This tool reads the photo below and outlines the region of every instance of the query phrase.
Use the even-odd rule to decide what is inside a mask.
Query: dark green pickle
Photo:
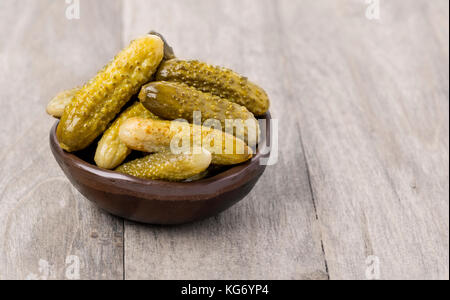
[[[244,77],[231,70],[222,67],[214,66],[194,60],[188,61],[173,59],[162,63],[156,75],[156,81],[166,81],[181,82],[193,87],[198,90],[212,94],[244,106],[256,116],[260,116],[265,114],[269,110],[270,102],[266,92],[261,88]]]
[[[259,129],[258,122],[252,113],[248,111],[245,107],[211,94],[202,92],[182,83],[168,82],[153,82],[146,85],[142,88],[139,97],[142,104],[149,110],[158,116],[169,120],[184,119],[192,123],[194,120],[194,112],[201,112],[201,119],[202,123],[211,119],[220,121],[221,129],[226,130],[226,120],[242,120],[242,126],[236,128],[236,135],[242,138],[252,146],[256,145],[259,134]]]

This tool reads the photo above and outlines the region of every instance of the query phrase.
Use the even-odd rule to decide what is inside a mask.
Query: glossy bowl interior
[[[177,183],[142,179],[99,168],[87,160],[86,152],[74,153],[65,152],[59,145],[56,135],[56,129],[59,122],[54,125],[50,133],[50,145],[55,158],[65,174],[78,191],[101,208],[114,215],[138,222],[163,225],[188,223],[213,216],[227,209],[245,197],[252,189],[267,167],[261,163],[261,159],[267,159],[270,155],[270,123],[271,117],[269,113],[262,118],[266,126],[257,154],[249,161],[240,165],[234,166],[214,176],[198,181],[187,183]],[[88,152],[93,152],[92,148]]]

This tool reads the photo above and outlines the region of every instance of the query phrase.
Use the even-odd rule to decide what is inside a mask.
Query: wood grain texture
[[[449,198],[448,123],[449,119],[448,52],[448,1],[382,1],[380,21],[370,21],[365,18],[363,5],[358,1],[317,1],[309,1],[306,9],[304,3],[282,0],[276,9],[283,27],[284,39],[289,41],[287,54],[294,63],[287,66],[292,92],[297,98],[297,123],[302,134],[323,240],[325,254],[331,279],[365,279],[366,257],[373,255],[379,257],[381,279],[449,279]]]
[[[81,279],[123,279],[123,221],[103,213],[88,202],[70,185],[53,158],[48,143],[49,129],[55,121],[45,114],[46,103],[59,91],[78,85],[89,78],[120,49],[121,39],[120,6],[119,1],[82,1],[81,19],[70,21],[65,18],[65,1],[18,1],[2,0],[0,6],[0,39],[5,42],[0,43],[1,62],[0,69],[0,110],[2,114],[0,121],[0,156],[2,163],[0,170],[0,279],[59,279],[76,278],[78,274],[71,269],[79,262],[73,256],[79,257]],[[92,30],[91,24],[99,24],[100,19],[102,25]]]
[[[371,256],[379,257],[381,279],[449,279],[449,1],[403,0],[380,1],[381,20],[369,21],[365,15],[367,4],[361,0],[171,0],[81,0],[81,20],[68,21],[65,17],[65,1],[43,0],[1,0],[0,6],[0,51],[0,158],[0,279],[66,278],[71,254],[80,258],[82,279],[366,279],[366,259]],[[219,216],[199,223],[175,227],[148,226],[120,220],[99,211],[69,185],[50,153],[47,135],[54,120],[45,115],[46,102],[58,91],[78,85],[88,79],[131,39],[152,29],[164,33],[180,58],[194,58],[235,69],[263,86],[271,97],[273,117],[279,119],[279,162],[269,168],[246,200]]]
[[[320,242],[320,237],[299,135],[295,125],[296,115],[285,115],[290,96],[284,88],[282,58],[277,54],[280,48],[278,32],[274,28],[277,22],[270,10],[271,1],[244,1],[240,0],[226,1],[193,0],[165,2],[153,1],[124,1],[124,41],[151,29],[163,32],[180,58],[198,58],[212,63],[231,67],[267,88],[274,104],[271,110],[275,117],[283,115],[279,127],[286,129],[281,132],[280,140],[290,141],[280,149],[280,161],[275,166],[271,166],[249,196],[236,206],[216,218],[181,227],[167,228],[147,226],[125,222],[125,275],[127,279],[308,279],[327,279],[326,267]]]

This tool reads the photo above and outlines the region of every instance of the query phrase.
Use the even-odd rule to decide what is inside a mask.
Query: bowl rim
[[[173,182],[158,180],[151,180],[143,179],[109,170],[100,168],[83,160],[76,155],[65,151],[60,146],[57,137],[56,130],[60,120],[56,121],[50,132],[50,145],[53,153],[56,159],[60,158],[68,167],[77,169],[91,178],[96,178],[107,186],[120,187],[123,193],[131,193],[143,196],[150,194],[162,200],[201,200],[212,195],[216,196],[236,189],[246,184],[256,177],[261,176],[267,166],[260,164],[261,158],[269,158],[271,148],[267,146],[271,141],[271,122],[272,118],[269,111],[263,116],[258,117],[262,120],[266,122],[266,133],[262,137],[255,156],[250,160],[242,164],[234,166],[227,170],[212,177],[192,182]]]

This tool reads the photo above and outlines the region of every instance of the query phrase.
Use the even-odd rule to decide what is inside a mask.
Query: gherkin
[[[151,119],[159,119],[158,117],[146,109],[140,102],[136,102],[121,114],[105,132],[98,144],[95,156],[95,161],[98,166],[105,169],[113,169],[120,165],[132,151],[119,139],[119,130],[121,125],[128,119],[135,117],[139,117]]]
[[[197,61],[187,61],[176,59],[172,59],[162,63],[157,73],[156,78],[157,81],[172,81],[185,83],[199,90],[213,94],[244,106],[256,116],[264,115],[269,110],[270,102],[267,94],[262,88],[251,82],[247,78],[242,76],[231,70]]]
[[[134,150],[151,153],[168,151],[166,149],[171,149],[173,153],[182,152],[197,152],[200,147],[208,151],[212,154],[212,164],[219,165],[233,165],[242,163],[252,158],[253,152],[251,148],[246,145],[244,141],[224,132],[207,127],[189,124],[184,122],[155,120],[139,118],[131,118],[123,123],[120,129],[119,134],[120,140],[130,148]]]
[[[163,58],[164,52],[164,43],[160,38],[154,35],[147,35],[133,41],[129,46],[118,54],[113,61],[109,64],[82,88],[77,93],[71,103],[66,107],[57,130],[57,136],[61,146],[65,150],[71,152],[81,150],[89,146],[107,127],[133,95],[137,93],[142,86],[150,80]]]
[[[143,158],[132,161],[121,166],[116,169],[117,172],[133,176],[144,179],[155,180],[182,181],[193,177],[205,171],[209,166],[211,162],[211,154],[205,150],[197,154],[173,154],[169,152],[162,152],[150,155]]]
[[[200,112],[202,125],[206,121],[218,120],[222,130],[229,130],[230,133],[235,132],[236,136],[244,140],[251,146],[256,146],[259,135],[259,126],[257,121],[252,113],[248,111],[245,107],[211,94],[202,92],[182,83],[170,82],[152,82],[143,87],[139,95],[139,98],[145,107],[157,115],[168,120],[184,119],[193,124],[194,118],[194,112]],[[214,122],[210,122],[212,126],[218,127]]]
[[[52,116],[56,118],[61,118],[67,105],[69,104],[76,94],[80,89],[79,87],[68,90],[62,91],[52,99],[49,103],[47,107],[47,113]],[[163,59],[168,60],[176,58],[173,48],[169,45],[163,35],[155,31],[152,31],[148,34],[158,36],[164,43],[164,55]]]
[[[61,118],[67,105],[72,101],[76,94],[79,90],[79,88],[75,88],[61,92],[52,99],[49,103],[46,110],[48,114],[56,118]]]

